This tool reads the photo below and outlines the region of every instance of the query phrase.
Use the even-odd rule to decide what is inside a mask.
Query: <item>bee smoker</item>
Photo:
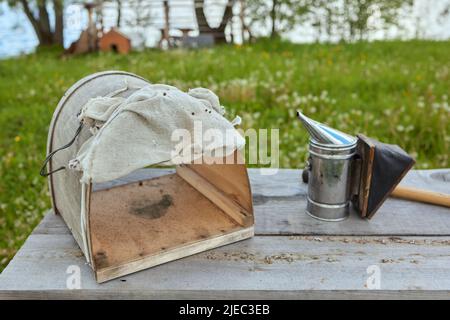
[[[347,218],[352,207],[363,217],[371,218],[415,162],[409,155],[398,146],[385,144],[361,135],[355,137],[339,131],[309,118],[298,112],[298,116],[310,135],[309,148],[309,156],[307,166],[302,174],[304,182],[308,182],[307,203],[306,212],[311,216],[320,220],[329,221],[341,221]]]

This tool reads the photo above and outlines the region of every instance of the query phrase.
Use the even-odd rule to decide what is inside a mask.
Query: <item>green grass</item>
[[[306,151],[307,135],[293,115],[298,108],[316,119],[349,133],[363,133],[383,141],[400,145],[417,158],[416,168],[450,167],[450,110],[448,104],[450,85],[450,42],[385,42],[326,45],[295,45],[290,43],[262,41],[255,45],[239,47],[231,46],[193,51],[180,51],[162,52],[153,50],[122,56],[110,54],[96,54],[62,59],[56,52],[46,52],[0,61],[0,271],[4,268],[50,205],[45,179],[40,177],[38,171],[44,158],[48,127],[54,108],[66,89],[79,79],[96,71],[118,69],[136,73],[154,82],[173,84],[183,90],[199,86],[207,87],[218,93],[230,119],[238,114],[243,118],[243,128],[280,128],[280,163],[282,167],[300,168],[304,165]]]

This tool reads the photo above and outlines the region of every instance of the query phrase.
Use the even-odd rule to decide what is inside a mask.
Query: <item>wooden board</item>
[[[253,235],[252,225],[248,225],[244,229],[211,201],[175,173],[163,176],[95,192],[91,195],[90,220],[90,226],[93,256],[93,264],[99,283],[128,273],[137,271],[207,249],[247,238]]]
[[[224,158],[222,163],[215,163],[208,165],[201,165],[197,164],[187,165],[187,167],[194,171],[223,193],[228,198],[232,200],[249,213],[253,211],[252,202],[252,195],[246,167],[243,161],[241,153],[236,151],[235,153]],[[215,158],[205,158],[204,163],[211,163],[210,161]]]
[[[214,184],[200,175],[189,166],[180,166],[176,169],[178,177],[180,177],[199,192],[206,198],[213,203],[225,213],[239,225],[247,227],[253,225],[253,215],[251,211],[248,211],[237,202],[234,197],[230,197],[231,194],[225,193]],[[244,172],[246,180],[247,178],[246,172]],[[248,200],[251,201],[251,194]]]
[[[256,298],[364,298],[368,299],[383,298],[422,298],[427,299],[450,298],[450,259],[448,255],[450,244],[450,237],[436,237],[432,239],[420,237],[371,237],[260,236],[172,262],[101,284],[97,284],[91,270],[84,262],[84,258],[70,234],[33,234],[0,277],[0,298],[79,298],[88,299],[111,298],[139,299],[202,298],[206,299],[217,298],[243,299]],[[367,267],[377,265],[381,271],[381,290],[367,289]],[[81,290],[67,290],[66,282],[70,274],[66,273],[70,266],[79,266],[81,278]],[[60,219],[57,215],[46,219]]]
[[[326,223],[313,219],[305,214],[307,185],[301,182],[301,170],[284,169],[275,176],[266,176],[258,174],[259,168],[255,171],[250,170],[250,178],[252,187],[255,212],[255,229],[257,234],[265,234],[269,235],[280,234],[338,235],[450,235],[450,212],[448,208],[403,200],[389,198],[370,221],[363,219],[355,212],[351,212],[350,217],[345,221],[333,223]],[[450,169],[436,170],[413,171],[409,172],[401,183],[403,185],[449,193],[450,187]]]
[[[414,298],[429,299],[450,298],[450,209],[389,198],[371,222],[358,218],[355,213],[346,221],[338,223],[321,222],[307,216],[304,212],[304,195],[305,187],[300,181],[300,170],[280,170],[276,176],[264,176],[256,169],[249,172],[255,199],[256,237],[175,261],[101,284],[96,283],[92,270],[85,264],[83,255],[60,217],[48,214],[0,276],[0,298],[83,298],[87,299],[110,298],[158,298],[162,299],[171,298],[329,298],[365,299],[388,298],[397,299]],[[450,169],[427,171],[412,171],[406,177],[402,184],[448,193],[450,181]],[[69,266],[79,266],[81,274],[81,290],[67,290],[66,283],[69,275],[65,272]],[[380,290],[369,289],[366,284],[369,275],[366,269],[371,266],[379,266],[381,274]],[[154,176],[156,171],[139,171],[138,177]]]
[[[448,208],[403,200],[389,198],[381,207],[376,216],[369,221],[361,218],[356,212],[352,212],[347,220],[341,222],[327,223],[312,218],[305,213],[307,189],[307,185],[301,182],[301,170],[287,169],[280,169],[276,175],[266,175],[269,171],[262,169],[249,169],[249,176],[252,189],[255,220],[255,233],[261,235],[392,235],[450,235],[450,221]],[[442,169],[440,170],[420,170],[410,171],[402,181],[401,185],[427,189],[445,193],[450,193],[450,169]],[[165,169],[144,169],[136,172],[132,175],[115,182],[114,185],[123,184],[163,174]],[[105,183],[95,188],[106,188],[111,184]],[[167,172],[174,172],[169,168]]]

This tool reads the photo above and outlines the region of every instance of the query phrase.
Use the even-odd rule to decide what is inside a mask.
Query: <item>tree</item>
[[[346,31],[348,34],[349,40],[362,40],[367,38],[368,32],[378,28],[384,28],[395,25],[399,26],[399,14],[408,8],[412,7],[414,0],[344,0],[343,5],[343,20],[346,25]],[[378,13],[380,21],[380,27],[371,26],[369,23],[370,19],[375,13]]]
[[[340,20],[339,19],[339,15],[338,13],[343,0],[312,0],[310,4],[310,19],[312,28],[317,31],[316,36],[316,40],[321,40],[324,34],[330,40],[338,28]]]
[[[120,0],[116,0],[117,6],[117,12],[116,27],[119,28],[121,27],[122,13],[122,1]]]
[[[8,2],[10,6],[20,6],[29,20],[38,39],[40,46],[45,46],[56,45],[63,46],[64,39],[63,36],[64,29],[63,0],[9,0]],[[54,21],[51,23],[47,6],[51,3],[53,11]],[[52,24],[54,27],[50,28]]]
[[[290,30],[296,25],[302,22],[309,12],[310,0],[248,0],[247,2],[246,11],[250,21],[249,25],[265,26],[270,25],[270,31],[269,35],[273,38],[278,36],[283,32]]]
[[[245,43],[247,38],[250,43],[253,39],[253,35],[251,31],[251,25],[253,22],[251,19],[249,23],[246,21],[248,20],[246,8],[246,0],[240,0],[239,11],[239,17],[241,28],[241,37],[242,43]]]
[[[386,29],[391,26],[400,26],[400,15],[403,14],[407,15],[412,6],[414,0],[311,0],[311,5],[312,25],[317,31],[319,39],[325,32],[329,39],[337,37],[343,40],[351,41],[367,39],[371,31]]]
[[[447,3],[445,3],[442,9],[439,14],[438,18],[438,22],[442,23],[442,22],[446,21],[446,20],[450,14],[450,1],[447,1]]]
[[[145,0],[128,0],[129,4],[127,17],[125,17],[124,21],[125,25],[130,27],[135,30],[136,34],[139,38],[139,45],[143,47],[145,46],[146,39],[148,32],[148,28],[152,25],[153,21],[153,9],[152,2]]]
[[[232,9],[234,4],[234,0],[227,0],[227,1],[221,21],[218,27],[211,27],[208,22],[204,10],[205,0],[194,0],[195,9],[195,13],[200,34],[209,34],[213,36],[216,43],[226,43],[225,28],[232,18],[233,14]]]

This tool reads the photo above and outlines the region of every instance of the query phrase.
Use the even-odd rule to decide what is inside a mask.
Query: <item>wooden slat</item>
[[[354,211],[346,221],[332,223],[316,220],[305,214],[307,185],[301,182],[301,170],[280,169],[276,175],[263,175],[268,171],[257,169],[249,169],[255,215],[255,234],[262,235],[293,234],[320,235],[450,235],[450,210],[447,208],[409,201],[390,198],[384,203],[375,217],[370,221],[362,219]],[[443,193],[450,193],[450,168],[440,170],[422,170],[409,172],[400,185],[427,189]],[[152,169],[143,169],[128,177],[122,179],[119,183],[127,183],[152,176]],[[158,169],[157,174],[163,174],[164,169]]]
[[[308,236],[262,236],[212,250],[123,277],[103,284],[96,284],[92,270],[84,263],[84,257],[70,234],[32,234],[9,265],[0,276],[0,298],[83,298],[87,299],[106,298],[296,298],[423,298],[427,299],[450,298],[450,237],[356,237],[328,236],[324,237]],[[82,290],[66,290],[67,268],[72,265],[80,266]],[[367,267],[377,265],[381,271],[381,290],[370,290],[366,287]]]
[[[48,212],[34,230],[32,234],[34,235],[43,234],[53,234],[51,235],[60,234],[71,234],[69,230],[64,222],[61,218],[54,214],[52,210],[49,210]]]
[[[199,164],[190,164],[185,166],[194,171],[229,198],[231,199],[248,212],[253,213],[251,190],[250,183],[246,166],[243,163],[243,157],[240,152],[236,151],[221,160],[222,163],[213,162],[218,158],[212,158],[204,157],[204,163],[209,163],[209,165]]]
[[[137,170],[126,176],[115,180],[101,183],[94,184],[93,189],[94,192],[130,183],[142,180],[146,180],[159,177],[170,174],[175,173],[175,168],[153,168],[149,169],[145,169]]]
[[[169,262],[214,248],[239,241],[250,238],[254,235],[254,227],[244,228],[236,228],[236,230],[230,233],[213,237],[200,241],[193,241],[192,243],[176,247],[170,250],[140,259],[128,262],[123,265],[102,269],[96,272],[97,282],[100,283],[126,275]]]
[[[300,182],[300,170],[280,170],[278,174],[270,177],[259,174],[259,170],[251,170],[250,174],[255,212],[255,234],[271,234],[350,235],[450,235],[450,212],[448,208],[410,201],[389,198],[370,221],[362,219],[353,211],[346,221],[335,223],[323,222],[312,218],[305,214],[307,185]],[[450,169],[442,170],[410,171],[400,185],[411,186],[450,194]]]
[[[204,178],[191,168],[187,166],[179,166],[177,169],[177,175],[179,176],[218,207],[232,219],[242,226],[248,226],[252,224],[253,220],[252,213],[247,211],[235,201],[226,195],[214,185]]]

